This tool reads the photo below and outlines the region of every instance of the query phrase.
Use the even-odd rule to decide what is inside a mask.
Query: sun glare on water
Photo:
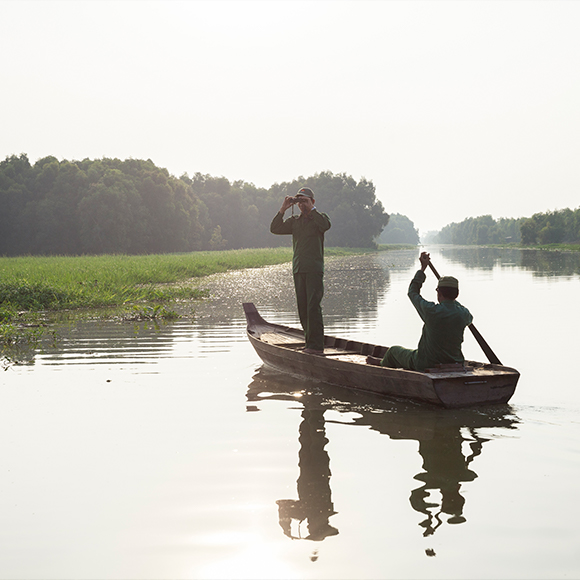
[[[216,558],[214,562],[204,565],[192,572],[194,576],[210,579],[244,579],[248,578],[259,579],[274,579],[297,578],[301,577],[295,567],[284,561],[284,557],[280,552],[280,545],[269,542],[257,534],[238,532],[221,532],[196,538],[196,544],[209,548],[219,548],[223,556]]]

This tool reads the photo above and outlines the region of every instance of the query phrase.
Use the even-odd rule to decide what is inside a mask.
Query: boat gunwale
[[[450,408],[507,403],[515,391],[520,374],[517,370],[506,366],[474,361],[465,361],[469,368],[438,370],[434,372],[422,372],[404,369],[396,369],[340,358],[341,351],[345,354],[353,354],[366,357],[377,351],[386,352],[387,347],[325,335],[325,347],[338,351],[330,356],[307,353],[295,348],[290,348],[282,343],[272,343],[261,339],[261,336],[268,333],[283,335],[304,340],[304,333],[299,329],[265,321],[260,315],[253,303],[244,303],[247,321],[247,335],[254,348],[264,363],[277,369],[281,372],[363,391],[376,392],[385,396],[424,402]],[[421,391],[420,395],[407,394],[390,392],[386,386],[384,392],[358,385],[352,384],[352,376],[363,376],[377,382],[400,382]],[[476,385],[489,383],[487,390],[501,389],[502,395],[481,400],[481,396],[468,400],[471,393],[458,391],[468,384]],[[323,375],[325,370],[334,375],[344,373],[351,375],[351,380],[338,381]],[[303,363],[309,358],[317,363],[306,368]],[[449,388],[455,390],[455,394],[449,392]],[[508,381],[501,385],[502,378]],[[272,358],[283,359],[274,362]],[[288,362],[288,366],[284,365],[284,359]],[[356,353],[351,352],[358,349]]]
[[[438,369],[432,372],[411,370],[399,368],[377,367],[385,370],[389,369],[397,372],[417,374],[428,377],[434,380],[451,376],[473,376],[474,371],[493,371],[498,374],[520,374],[515,368],[495,364],[470,360],[466,360],[463,369]],[[303,351],[287,347],[282,343],[273,343],[261,340],[261,338],[252,334],[251,329],[258,326],[272,329],[277,333],[300,337],[304,336],[303,332],[296,328],[266,321],[260,315],[260,322],[252,324],[248,321],[247,332],[264,344],[283,349],[288,352],[294,352],[306,356],[315,357],[320,360],[328,359],[328,356],[311,353],[304,353]],[[362,356],[370,356],[369,352],[363,352],[364,347],[368,350],[380,349],[386,351],[389,347],[370,343],[328,335],[324,335],[325,346],[345,354],[358,354]],[[342,361],[333,357],[332,359],[349,364],[360,364],[353,361]],[[355,352],[350,352],[358,348],[362,350]],[[339,345],[344,342],[344,347]],[[377,365],[367,365],[371,367]]]

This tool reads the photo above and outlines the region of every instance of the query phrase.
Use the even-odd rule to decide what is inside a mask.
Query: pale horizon
[[[580,2],[384,2],[380,1],[286,2],[180,2],[0,1],[0,15],[5,26],[0,41],[5,58],[1,104],[0,158],[26,153],[32,163],[48,155],[70,160],[107,157],[148,159],[177,176],[199,172],[249,182],[262,187],[325,171],[371,180],[387,212],[407,215],[423,234],[470,217],[485,215],[515,218],[580,205],[580,120],[579,41]]]

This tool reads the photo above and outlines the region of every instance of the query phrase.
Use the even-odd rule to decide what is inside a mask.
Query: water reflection
[[[465,498],[460,491],[463,483],[474,481],[478,476],[471,468],[472,461],[482,453],[483,445],[492,439],[481,434],[483,430],[493,429],[495,438],[502,431],[517,429],[519,421],[508,405],[482,409],[445,410],[389,400],[366,393],[360,393],[279,374],[262,367],[254,376],[246,395],[249,403],[263,402],[269,399],[289,401],[303,405],[302,420],[299,430],[300,451],[299,456],[298,500],[278,500],[280,525],[288,537],[321,540],[339,532],[329,524],[329,517],[336,513],[331,499],[330,476],[330,459],[324,447],[327,443],[324,412],[330,410],[357,415],[354,419],[329,421],[337,424],[363,426],[385,435],[394,440],[414,440],[418,442],[423,471],[413,477],[423,483],[410,491],[409,502],[413,509],[425,517],[417,524],[423,529],[422,536],[430,536],[445,522],[458,525],[467,521],[464,514]],[[305,520],[308,525],[308,536],[291,532],[293,522],[299,527]],[[257,410],[256,405],[249,405],[247,410]]]
[[[462,264],[468,269],[492,270],[496,266],[506,263],[512,266],[520,266],[522,250],[512,249],[502,249],[483,247],[447,247],[443,246],[440,251],[442,255],[451,262]]]
[[[329,518],[336,513],[331,499],[330,478],[330,459],[324,447],[328,442],[325,432],[324,409],[306,408],[302,412],[302,421],[299,427],[299,465],[300,473],[297,483],[298,500],[288,499],[281,499],[277,501],[279,513],[279,522],[285,535],[293,539],[302,539],[320,541],[329,536],[338,535],[338,530],[329,524]],[[303,537],[301,527],[303,521],[307,522],[308,535]],[[293,523],[297,523],[296,530],[293,530]]]
[[[415,510],[425,515],[426,519],[419,524],[424,530],[423,536],[431,536],[443,522],[443,514],[449,515],[447,522],[451,524],[462,523],[466,521],[463,512],[465,501],[464,497],[460,494],[461,483],[472,481],[477,478],[477,474],[468,468],[473,458],[481,453],[483,443],[487,439],[480,438],[472,431],[473,441],[469,444],[473,452],[468,457],[464,456],[462,449],[463,440],[459,431],[455,426],[445,425],[436,425],[437,431],[432,439],[419,439],[419,452],[423,459],[423,467],[425,471],[414,476],[415,480],[424,481],[423,485],[413,490],[410,497],[410,503]],[[438,491],[441,498],[439,502],[428,501],[432,496],[432,491]]]
[[[323,303],[326,323],[332,318],[334,313],[342,320],[349,319],[358,320],[362,317],[374,317],[380,301],[389,290],[390,284],[390,271],[394,268],[407,268],[416,258],[416,252],[403,251],[401,252],[387,252],[327,259],[325,263],[325,292]],[[207,277],[203,282],[203,287],[209,291],[212,300],[205,302],[202,307],[196,307],[196,323],[203,324],[206,318],[212,322],[216,320],[228,320],[240,314],[240,305],[244,302],[254,302],[263,314],[273,321],[277,321],[279,316],[288,323],[288,313],[296,314],[295,293],[290,263],[262,268],[237,271]]]
[[[580,274],[580,252],[574,252],[550,251],[542,250],[526,250],[522,252],[521,268],[532,271],[535,276],[570,276]]]
[[[580,252],[551,250],[472,247],[448,247],[442,246],[440,250],[442,255],[451,262],[459,263],[470,269],[493,270],[496,266],[505,267],[515,267],[532,272],[534,276],[542,277],[551,276],[571,276],[580,274]]]
[[[398,267],[407,267],[412,258],[409,253],[398,252],[396,256],[386,253],[349,257],[336,260],[329,260],[325,266],[325,295],[323,304],[325,313],[339,313],[342,318],[358,319],[362,316],[368,317],[376,314],[377,306],[380,301],[390,289],[390,268],[395,267],[394,259]],[[344,300],[347,295],[349,300]]]

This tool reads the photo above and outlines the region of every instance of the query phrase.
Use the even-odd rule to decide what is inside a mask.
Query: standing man
[[[310,188],[304,187],[299,190],[295,197],[286,196],[279,211],[271,222],[270,231],[278,235],[292,235],[293,243],[293,273],[299,317],[305,334],[305,345],[304,352],[314,354],[324,354],[324,330],[321,303],[323,295],[324,249],[324,234],[331,226],[329,216],[316,210],[313,192]],[[284,220],[285,210],[297,203],[301,214]]]
[[[413,350],[398,346],[390,347],[383,358],[367,357],[367,363],[393,368],[400,368],[422,372],[438,364],[455,363],[463,364],[464,358],[461,348],[464,336],[464,330],[473,320],[471,313],[456,300],[459,293],[458,279],[450,276],[440,277],[437,287],[437,304],[426,300],[419,294],[426,277],[425,271],[430,262],[430,255],[423,251],[419,258],[421,268],[416,273],[408,288],[408,296],[415,307],[424,324],[421,337],[417,349]]]

